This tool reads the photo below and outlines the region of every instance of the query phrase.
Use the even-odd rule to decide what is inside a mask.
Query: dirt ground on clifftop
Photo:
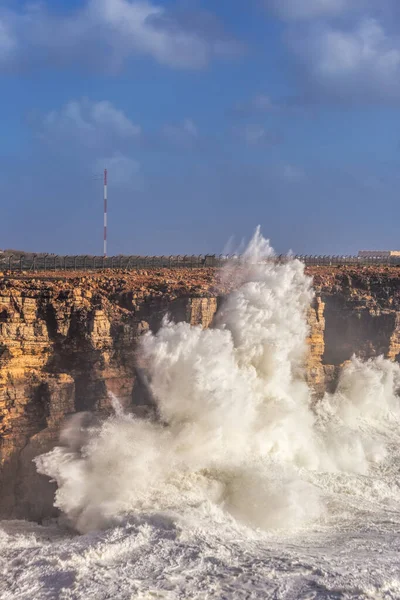
[[[0,290],[12,288],[19,289],[28,295],[30,291],[47,290],[94,289],[108,293],[112,292],[137,291],[155,296],[163,295],[192,296],[224,295],[235,286],[237,279],[230,276],[224,269],[218,268],[186,269],[188,268],[170,269],[159,269],[128,271],[113,270],[95,271],[54,271],[35,273],[0,273]],[[372,266],[355,267],[347,266],[306,266],[306,273],[312,277],[315,289],[328,289],[337,286],[364,289],[381,285],[396,290],[400,285],[400,267]]]

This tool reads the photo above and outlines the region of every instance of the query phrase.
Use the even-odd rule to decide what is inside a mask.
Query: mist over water
[[[313,295],[310,278],[305,275],[303,265],[294,259],[281,264],[273,261],[273,251],[258,229],[245,253],[245,265],[228,276],[237,278],[238,286],[228,297],[216,317],[214,327],[207,330],[184,323],[175,324],[166,320],[157,334],[148,333],[141,339],[140,352],[157,406],[158,418],[156,422],[141,420],[123,412],[115,401],[115,415],[100,425],[83,428],[81,415],[74,416],[62,436],[62,445],[36,460],[38,471],[56,480],[58,486],[55,503],[79,532],[83,533],[119,523],[129,515],[156,514],[193,522],[230,518],[245,526],[266,530],[292,530],[314,522],[323,522],[330,517],[330,492],[324,489],[328,474],[352,473],[365,476],[387,456],[387,440],[377,432],[397,421],[399,414],[400,367],[382,358],[363,363],[355,357],[343,371],[336,393],[316,404],[304,379],[308,311]]]
[[[36,460],[38,471],[57,481],[56,503],[64,517],[45,526],[21,522],[0,522],[0,599],[86,600],[213,599],[353,599],[397,600],[400,596],[400,489],[399,366],[381,357],[364,362],[355,357],[343,368],[336,392],[316,402],[305,381],[307,313],[314,294],[301,262],[274,263],[270,245],[257,231],[245,254],[245,265],[228,268],[223,276],[234,280],[236,290],[225,300],[210,330],[165,320],[158,334],[147,333],[142,339],[138,353],[157,406],[157,417],[147,421],[123,412],[117,398],[112,397],[114,415],[101,423],[88,414],[74,415],[62,432],[58,448]]]

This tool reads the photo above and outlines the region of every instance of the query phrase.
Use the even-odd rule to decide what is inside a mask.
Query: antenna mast
[[[104,256],[106,259],[107,255],[107,210],[108,190],[108,174],[107,169],[104,169]]]

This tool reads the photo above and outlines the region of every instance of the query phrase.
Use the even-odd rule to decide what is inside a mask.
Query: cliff
[[[310,336],[308,341],[310,349],[307,364],[307,377],[318,397],[326,390],[331,391],[335,389],[340,366],[354,355],[366,359],[382,355],[392,360],[399,361],[400,351],[400,270],[395,267],[314,267],[306,270],[313,278],[315,293],[315,300],[309,314]]]
[[[139,335],[149,329],[157,331],[165,314],[170,314],[174,321],[185,321],[207,327],[211,324],[219,303],[231,285],[221,281],[217,270],[209,269],[188,270],[181,269],[155,272],[80,274],[55,273],[40,277],[0,278],[0,511],[2,516],[27,517],[39,520],[51,514],[53,491],[46,479],[36,473],[32,458],[53,446],[66,415],[87,410],[102,414],[111,412],[110,392],[114,393],[123,404],[139,413],[146,411],[149,403],[140,375],[136,353]],[[396,268],[340,268],[316,267],[308,271],[314,277],[315,299],[309,313],[310,336],[306,368],[307,377],[318,398],[325,389],[333,389],[340,365],[355,353],[364,358],[383,354],[396,361],[400,352],[400,323],[399,276]]]

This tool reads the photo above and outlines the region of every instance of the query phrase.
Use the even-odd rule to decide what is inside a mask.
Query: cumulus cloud
[[[98,174],[106,167],[114,185],[141,189],[144,179],[140,162],[136,159],[139,149],[169,152],[185,152],[202,145],[203,138],[193,119],[187,118],[176,124],[167,124],[152,131],[144,130],[137,124],[122,110],[107,100],[95,101],[88,98],[68,101],[65,105],[42,116],[31,119],[31,124],[37,137],[52,154],[56,151],[60,160],[78,162],[84,170]]]
[[[232,56],[240,51],[239,44],[229,38],[219,29],[201,27],[196,30],[196,20],[180,20],[179,15],[150,0],[87,0],[82,8],[67,16],[58,16],[49,12],[43,4],[28,6],[18,11],[5,8],[0,8],[0,47],[1,55],[0,66],[8,68],[50,63],[69,64],[77,61],[111,70],[119,69],[127,60],[137,56],[147,56],[168,67],[186,69],[205,68],[213,58]]]
[[[398,34],[389,33],[387,29],[374,18],[365,18],[347,29],[326,25],[308,30],[308,35],[292,34],[289,39],[289,43],[301,68],[302,68],[308,82],[316,89],[337,98],[343,99],[384,100],[400,98],[400,38]]]
[[[278,109],[279,107],[271,98],[268,94],[258,94],[251,98],[247,101],[238,103],[234,106],[233,110],[234,114],[243,116],[255,113],[263,113],[273,111]]]
[[[266,6],[271,9],[282,18],[289,19],[296,19],[313,18],[317,16],[324,16],[327,14],[334,14],[342,9],[345,2],[345,0],[304,0],[302,3],[295,0],[266,0]]]
[[[264,6],[276,16],[286,21],[296,22],[305,22],[315,20],[338,20],[350,17],[359,17],[366,16],[375,17],[398,18],[400,14],[400,8],[398,0],[263,0]]]
[[[251,106],[256,110],[264,111],[268,111],[274,109],[275,105],[269,96],[267,95],[262,94],[258,94],[252,99]]]
[[[319,99],[365,102],[386,102],[400,99],[400,35],[395,23],[399,23],[400,11],[400,3],[396,0],[294,0],[265,0],[266,7],[287,22],[284,38],[292,52],[293,62],[297,65],[299,80],[303,88],[298,95],[308,101]]]
[[[259,124],[248,124],[243,127],[236,128],[236,134],[242,139],[243,139],[248,146],[265,145],[269,145],[273,146],[282,143],[282,135],[275,131],[267,129],[263,126]]]
[[[88,173],[99,174],[107,167],[113,185],[138,189],[141,185],[142,179],[140,164],[134,157],[137,150],[137,145],[143,134],[140,126],[136,125],[123,111],[108,101],[93,101],[87,98],[79,100],[72,100],[59,109],[51,111],[38,120],[35,124],[38,135],[52,153],[57,147],[57,155],[63,160],[67,157],[79,163]]]
[[[4,21],[0,20],[0,65],[8,60],[15,50],[17,42],[10,27]]]
[[[94,154],[98,156],[118,156],[121,164],[120,156],[128,156],[140,148],[148,150],[165,151],[175,150],[182,151],[203,147],[205,141],[193,119],[187,118],[174,124],[168,123],[153,130],[143,130],[141,126],[132,121],[130,117],[122,110],[106,100],[94,101],[87,98],[77,100],[71,100],[59,109],[51,111],[43,116],[32,118],[31,124],[38,137],[51,146],[55,146],[66,152],[81,152]]]
[[[289,181],[296,182],[305,179],[305,173],[303,169],[295,165],[289,164],[287,164],[283,166],[282,171],[282,175],[284,179]]]
[[[97,159],[94,163],[94,173],[100,173],[105,168],[107,168],[109,176],[110,184],[120,186],[127,186],[136,188],[140,188],[141,184],[140,167],[140,163],[131,157],[130,157],[117,152],[110,156]]]
[[[192,119],[186,118],[182,123],[176,124],[167,124],[163,126],[161,133],[167,142],[180,146],[194,146],[199,137],[198,128]]]
[[[130,120],[123,111],[117,108],[111,103],[107,101],[94,102],[84,97],[84,99],[71,101],[59,110],[52,111],[43,117],[39,125],[40,135],[45,139],[58,141],[60,138],[73,140],[79,144],[89,147],[97,147],[105,143],[109,144],[117,141],[130,141],[140,136],[141,128]]]
[[[365,0],[265,0],[265,5],[281,18],[289,20],[303,20],[336,16],[352,10],[357,9],[365,5]]]
[[[300,95],[288,95],[279,97],[274,99],[269,95],[260,93],[248,99],[248,100],[236,103],[229,112],[235,117],[260,119],[267,114],[274,114],[274,115],[291,112],[298,112],[302,107],[303,100]]]

